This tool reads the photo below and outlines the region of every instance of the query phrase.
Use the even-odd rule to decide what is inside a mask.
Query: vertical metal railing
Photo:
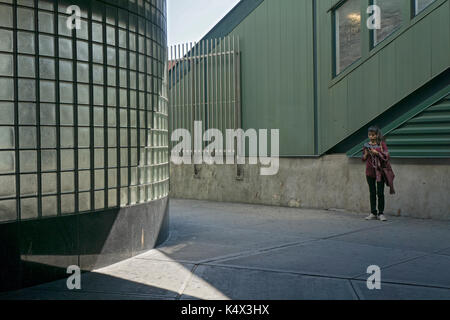
[[[209,129],[218,129],[225,135],[227,129],[241,129],[240,72],[240,58],[239,37],[230,36],[222,38],[201,40],[200,42],[175,45],[169,48],[169,108],[169,137],[175,129],[186,129],[190,131],[192,138],[192,148],[194,148],[194,121],[202,121],[203,133]],[[170,149],[174,146],[175,142],[170,142]]]

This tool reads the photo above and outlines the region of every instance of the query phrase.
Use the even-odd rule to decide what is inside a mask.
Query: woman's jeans
[[[379,215],[384,214],[385,204],[384,192],[385,184],[384,180],[381,182],[377,182],[376,179],[368,176],[365,177],[367,177],[367,181],[369,186],[370,194],[371,213],[375,215]],[[378,198],[378,213],[377,210],[377,196]]]

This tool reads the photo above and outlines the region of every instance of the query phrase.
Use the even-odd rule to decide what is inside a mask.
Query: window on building
[[[374,0],[373,4],[379,6],[381,13],[381,28],[373,30],[373,46],[375,46],[401,27],[402,23],[402,9],[404,5],[404,0]]]
[[[349,0],[345,2],[334,11],[335,31],[335,75],[340,73],[349,66],[360,58],[361,58],[361,9],[360,0]]]
[[[419,14],[421,12],[434,2],[437,0],[414,0],[414,5],[415,5],[414,9],[415,15]]]

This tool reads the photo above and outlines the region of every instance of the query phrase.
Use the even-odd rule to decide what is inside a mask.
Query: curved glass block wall
[[[166,0],[59,1],[39,0],[0,0],[0,223],[21,220],[46,218],[135,205],[167,197],[169,170],[168,145],[167,96],[165,78],[167,70],[166,27]],[[71,30],[67,25],[68,14],[67,7],[76,4],[81,10],[80,28]]]

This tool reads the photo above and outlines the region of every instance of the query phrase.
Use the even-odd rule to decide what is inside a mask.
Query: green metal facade
[[[397,119],[384,129],[385,134],[391,157],[395,157],[406,158],[410,157],[417,158],[450,158],[450,95],[447,94],[450,90],[450,85],[431,96],[425,101],[414,108]],[[348,152],[349,157],[362,157],[362,144],[360,144]]]
[[[447,71],[450,65],[450,0],[438,0],[414,17],[412,0],[402,0],[402,26],[375,47],[371,47],[370,30],[366,27],[366,10],[373,0],[361,0],[361,45],[362,57],[337,76],[333,75],[334,43],[333,7],[343,2],[338,0],[264,0],[237,25],[234,20],[231,32],[219,36],[238,36],[240,40],[241,62],[241,93],[243,129],[280,129],[280,155],[286,157],[319,156],[327,152],[367,124],[378,117],[439,75]],[[233,19],[225,18],[212,30],[220,30]],[[234,16],[241,5],[253,0],[243,0],[234,11]]]

